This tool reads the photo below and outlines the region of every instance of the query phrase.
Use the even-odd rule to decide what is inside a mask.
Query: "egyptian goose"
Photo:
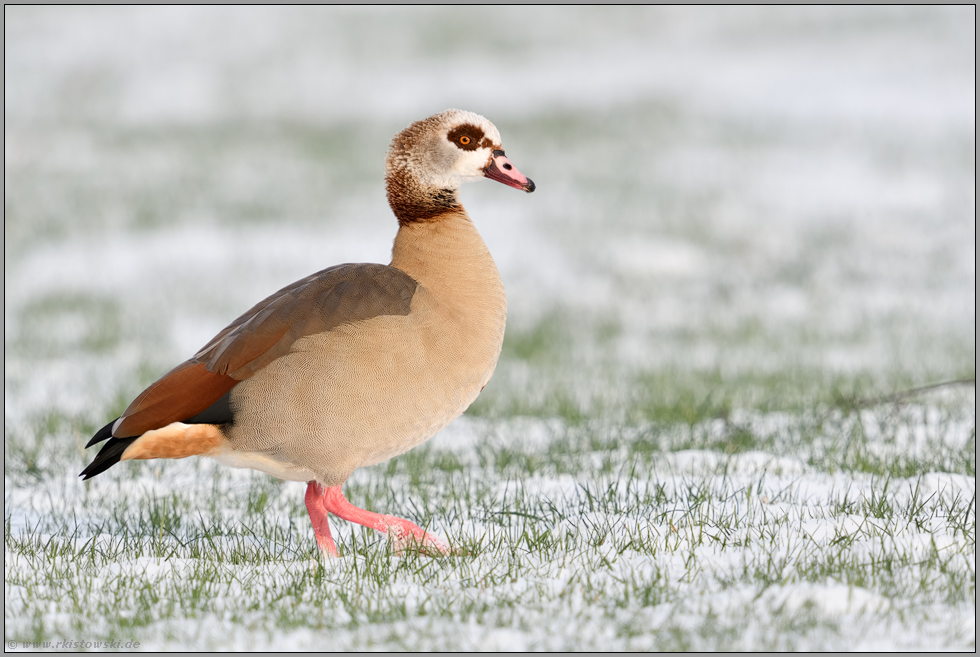
[[[346,500],[340,488],[356,468],[379,463],[421,444],[462,413],[474,401],[492,375],[501,350],[506,318],[505,292],[497,268],[482,238],[456,196],[460,184],[485,177],[531,193],[536,186],[507,160],[496,127],[481,115],[459,110],[449,110],[410,125],[392,140],[385,165],[388,201],[399,223],[390,264],[341,264],[310,275],[264,299],[216,335],[205,347],[143,391],[120,416],[98,431],[86,447],[108,441],[81,474],[87,480],[123,460],[207,456],[231,466],[253,468],[287,480],[308,482],[305,499],[319,548],[327,556],[338,556],[327,521],[327,513],[389,534],[398,547],[411,542],[446,553],[444,543],[407,520],[359,509]]]

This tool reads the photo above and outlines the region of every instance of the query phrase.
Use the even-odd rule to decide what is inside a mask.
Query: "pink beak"
[[[512,187],[523,190],[529,193],[535,191],[535,185],[532,180],[520,173],[511,163],[502,150],[494,150],[489,163],[483,170],[486,177]]]

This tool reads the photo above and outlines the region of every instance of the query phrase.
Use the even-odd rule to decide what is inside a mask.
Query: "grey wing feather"
[[[326,269],[293,283],[261,301],[222,331],[192,358],[193,362],[204,363],[208,371],[243,380],[288,352],[292,344],[302,337],[331,330],[338,326],[382,315],[408,315],[418,283],[401,270],[382,264],[343,264]]]

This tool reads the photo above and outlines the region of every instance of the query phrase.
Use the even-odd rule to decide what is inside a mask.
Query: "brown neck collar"
[[[457,189],[441,189],[422,183],[405,166],[390,170],[386,176],[386,185],[389,204],[401,226],[413,223],[437,221],[441,215],[460,212],[464,209],[457,199]]]

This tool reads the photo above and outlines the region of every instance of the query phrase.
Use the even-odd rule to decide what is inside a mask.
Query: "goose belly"
[[[226,433],[235,452],[256,453],[285,465],[283,474],[313,471],[322,484],[339,485],[358,467],[374,464],[402,453],[422,443],[456,418],[473,402],[492,373],[499,355],[503,332],[483,344],[473,344],[467,331],[457,324],[425,320],[425,314],[415,313],[405,316],[381,316],[335,328],[328,332],[299,339],[289,352],[235,387],[230,398],[235,420]],[[256,468],[282,477],[268,467]]]

